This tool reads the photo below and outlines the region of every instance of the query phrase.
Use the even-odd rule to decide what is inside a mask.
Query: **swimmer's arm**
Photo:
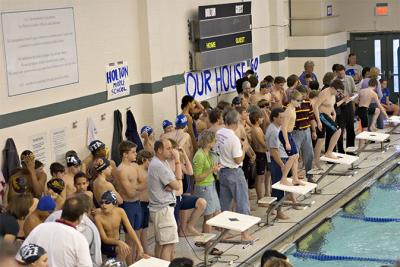
[[[387,119],[388,117],[388,116],[385,109],[380,102],[377,94],[375,93],[373,93],[373,98],[376,102],[378,107],[385,116]]]
[[[205,107],[204,109],[203,105],[196,100],[195,99],[195,104],[194,113],[198,113],[204,111]]]
[[[271,156],[276,163],[282,168],[284,167],[284,164],[281,158],[280,159],[280,155],[279,152],[277,148],[270,148],[270,152]]]
[[[34,162],[34,158],[27,158],[25,161],[25,163],[30,174],[31,181],[32,187],[33,192],[34,196],[40,198],[44,191],[44,185],[43,188],[39,182],[38,178],[36,175]]]
[[[260,148],[264,150],[267,150],[266,141],[265,143],[264,135],[261,128],[257,129],[256,128],[255,138]]]
[[[127,197],[132,199],[136,197],[138,194],[139,193],[135,190],[131,190],[131,185],[129,181],[129,174],[125,171],[119,171],[117,176],[119,181],[127,196]],[[139,178],[138,177],[137,171],[135,168],[135,179]]]
[[[322,103],[326,100],[327,96],[326,94],[321,93],[317,98],[317,99],[314,105],[313,106],[314,113],[315,117],[317,123],[321,123],[320,119],[320,115],[319,108]]]
[[[90,154],[82,161],[81,170],[82,172],[86,174],[88,170],[88,167],[93,160],[93,156],[94,155]]]
[[[287,129],[288,125],[290,113],[289,115],[288,107],[284,113],[285,115],[284,114],[284,119],[282,125],[281,124],[281,129],[283,136],[284,139],[286,144],[289,144],[288,135],[288,127]]]
[[[181,167],[184,174],[189,175],[193,175],[193,168],[191,163],[185,151],[185,150],[182,149],[183,158],[183,162],[181,163]]]
[[[254,156],[255,158],[255,153],[253,149],[250,145],[248,145],[248,149],[246,151],[246,155],[250,157],[252,159]]]
[[[103,225],[101,221],[101,218],[100,220],[98,215],[94,218],[96,226],[99,232],[101,239],[102,242],[109,245],[113,245],[118,246],[120,242],[121,241],[114,238],[109,238],[106,234],[104,230]]]
[[[119,208],[118,207],[118,211],[119,211],[121,216],[122,222],[130,237],[134,242],[139,250],[139,251],[143,251],[143,248],[140,241],[139,240],[130,223],[127,216],[125,211],[123,209]]]
[[[147,179],[138,177],[138,181],[137,190],[140,191],[145,191],[147,188]]]

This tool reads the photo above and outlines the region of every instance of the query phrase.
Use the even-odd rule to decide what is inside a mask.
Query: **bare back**
[[[67,172],[64,177],[63,179],[65,184],[65,187],[66,197],[68,197],[72,195],[76,192],[76,189],[74,185],[74,175],[71,173]]]
[[[38,225],[42,223],[42,222],[36,213],[35,212],[31,214],[26,218],[26,219],[23,225],[23,229],[25,236],[28,236],[31,231]]]
[[[289,105],[288,105],[284,113],[285,117],[285,121],[288,133],[292,132],[295,126],[296,116],[295,108],[293,106]]]
[[[372,100],[376,100],[378,97],[376,93],[374,92],[372,88],[365,88],[367,89],[363,89],[359,90],[359,107],[369,107],[369,106],[372,101]]]

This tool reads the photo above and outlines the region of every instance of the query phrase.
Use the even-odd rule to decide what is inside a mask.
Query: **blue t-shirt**
[[[382,95],[383,95],[381,99],[381,103],[383,104],[387,104],[386,102],[386,98],[390,96],[390,90],[387,88],[386,88],[382,90]]]

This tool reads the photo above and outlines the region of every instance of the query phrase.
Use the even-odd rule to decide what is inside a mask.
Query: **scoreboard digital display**
[[[234,63],[252,58],[252,42],[251,19],[251,2],[242,2],[236,3],[202,6],[198,7],[198,21],[195,28],[196,47],[195,56],[195,70],[201,70]]]
[[[252,43],[252,36],[251,31],[245,31],[247,32],[243,32],[231,34],[205,38],[199,40],[199,44],[198,51],[202,52],[220,49],[235,46],[239,46],[245,44]]]

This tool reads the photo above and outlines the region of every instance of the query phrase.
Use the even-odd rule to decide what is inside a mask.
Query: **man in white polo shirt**
[[[243,214],[250,215],[250,206],[248,194],[248,188],[243,171],[242,172],[241,166],[245,155],[244,151],[248,149],[247,143],[242,143],[238,137],[236,136],[234,131],[238,128],[240,117],[239,113],[235,110],[229,110],[224,117],[225,127],[217,131],[217,143],[219,152],[221,168],[219,172],[220,190],[220,202],[222,211],[226,211],[229,210],[232,200],[234,200],[236,204],[236,211]],[[247,231],[242,233],[242,241],[250,241],[253,239]]]
[[[29,244],[35,244],[43,247],[48,254],[48,263],[50,267],[78,267],[91,267],[93,266],[90,254],[88,241],[85,238],[76,228],[76,227],[80,222],[85,211],[86,206],[81,198],[74,196],[65,201],[62,213],[60,219],[55,222],[46,222],[39,225],[31,232],[25,240],[22,246]],[[17,261],[23,263],[19,252],[16,257]]]

